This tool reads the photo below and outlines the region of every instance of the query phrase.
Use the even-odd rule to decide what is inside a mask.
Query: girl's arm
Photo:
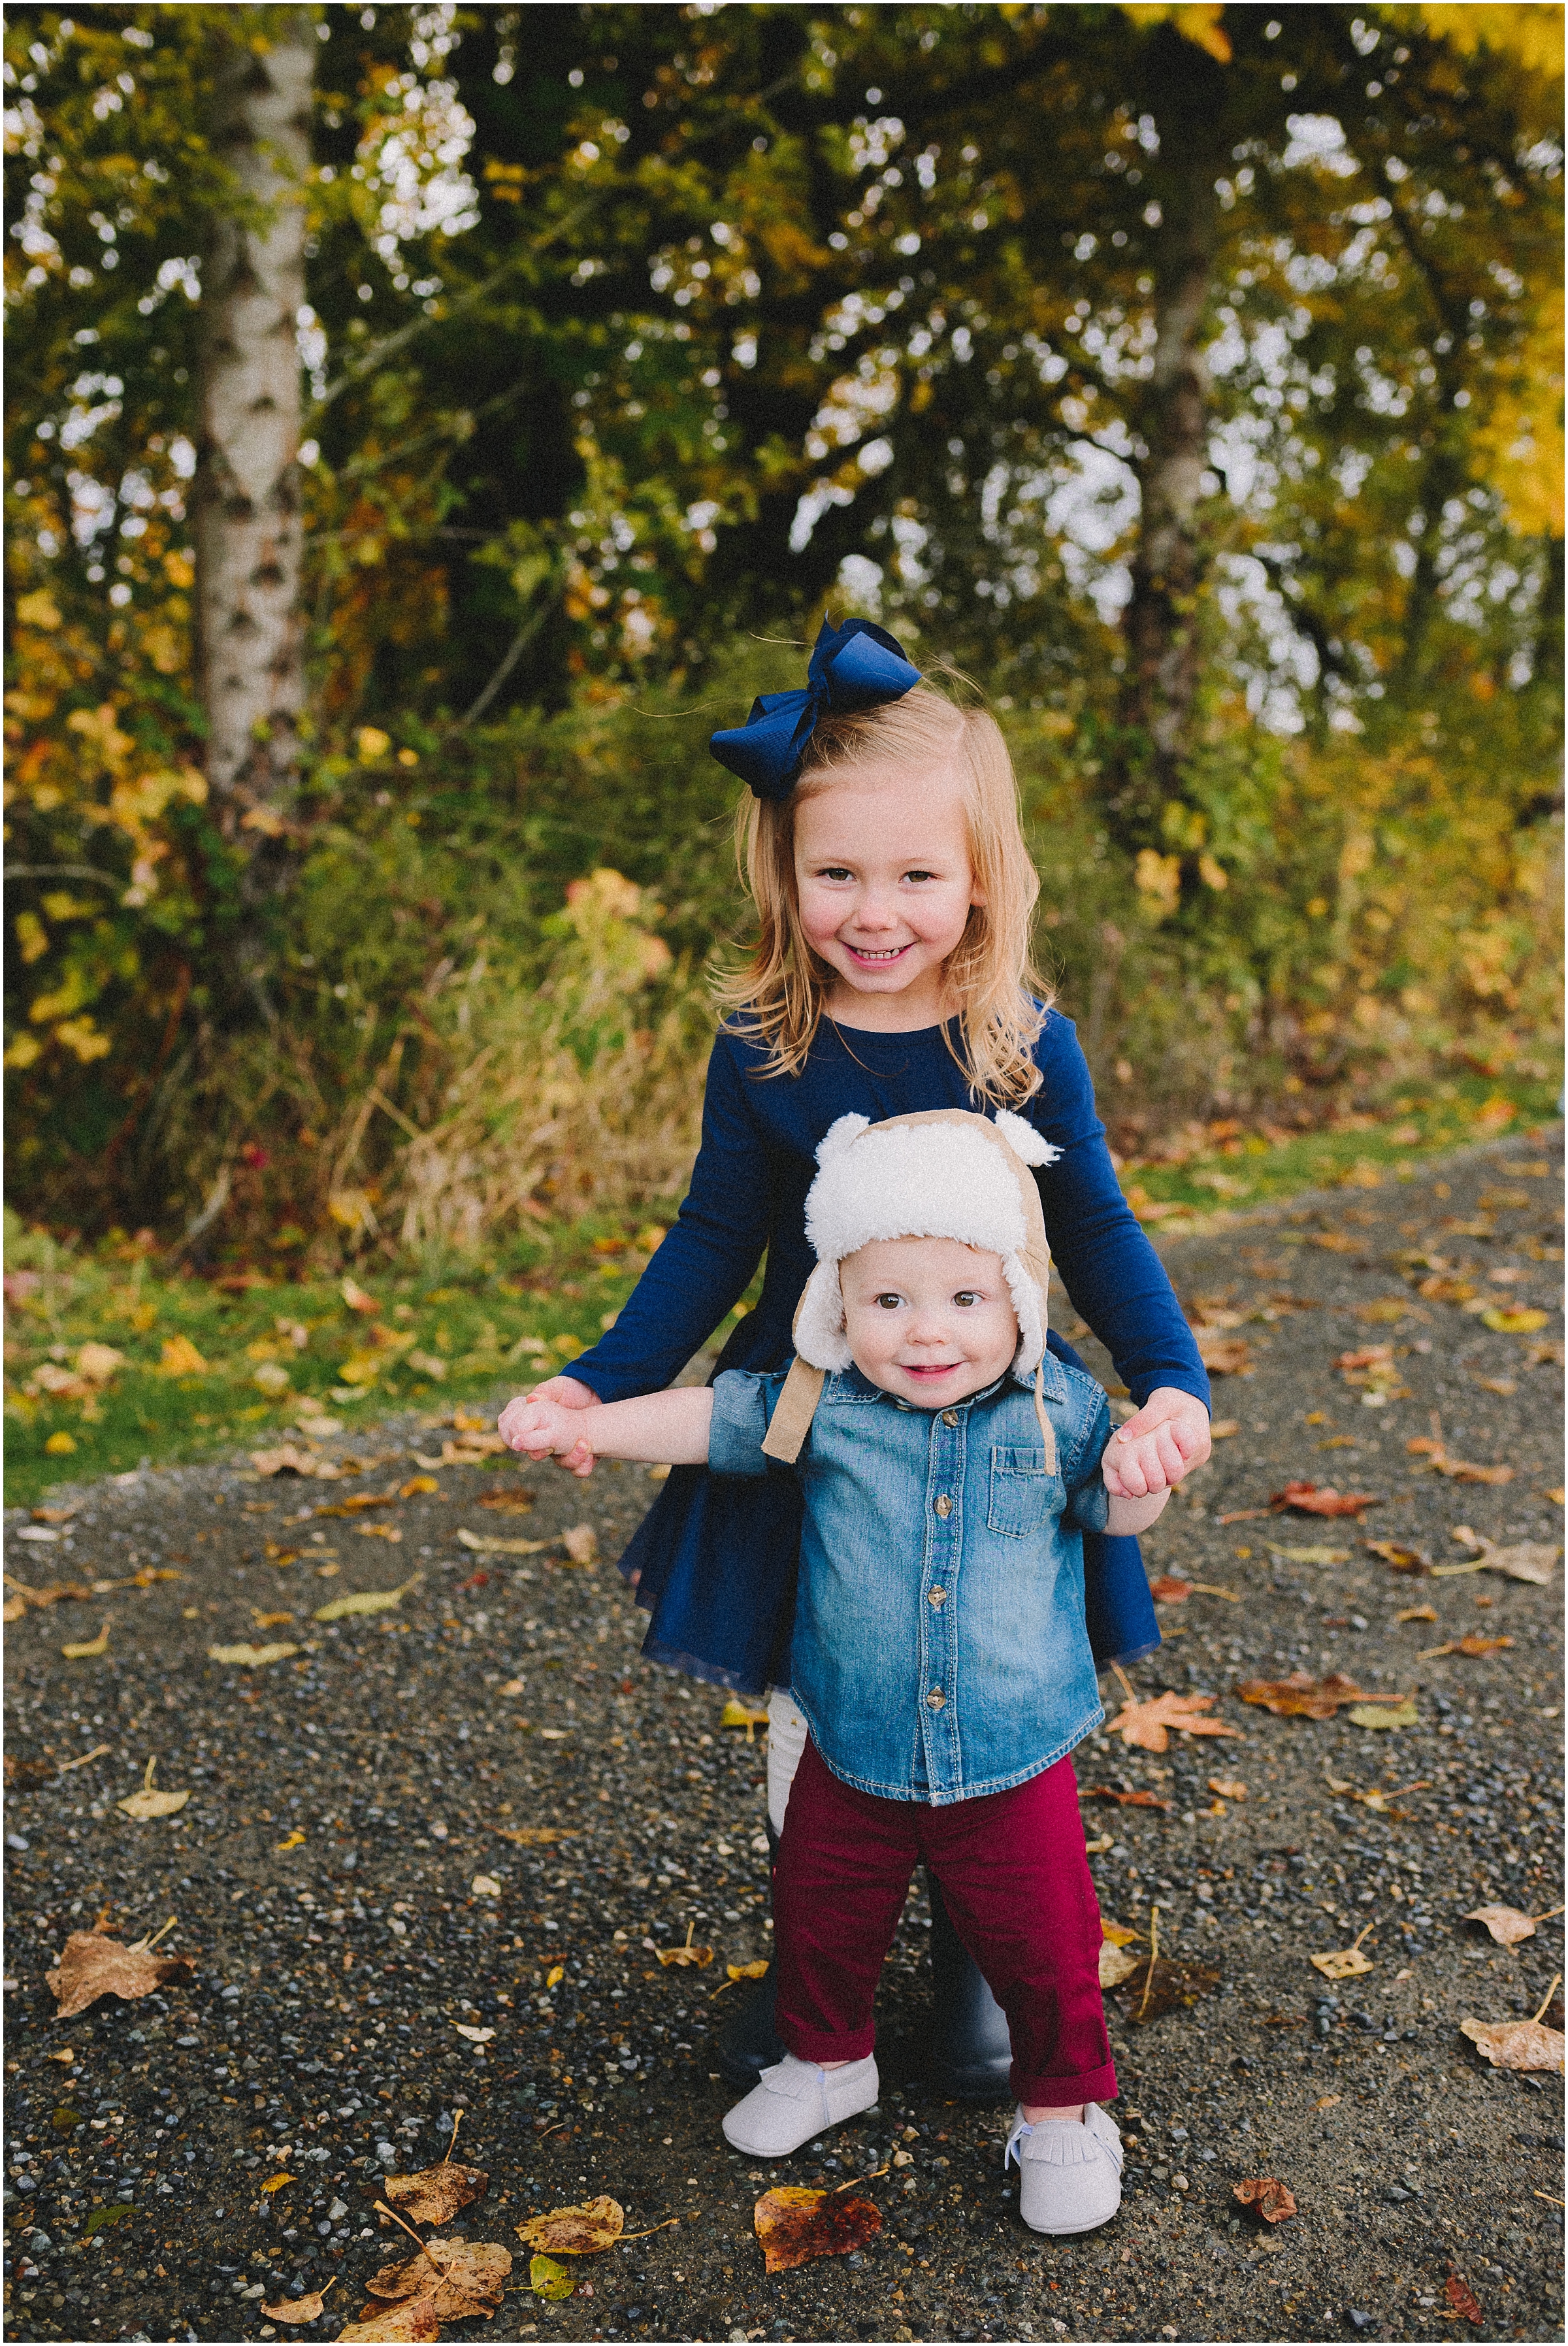
[[[1044,1081],[1027,1112],[1042,1135],[1062,1151],[1060,1158],[1037,1174],[1051,1250],[1073,1302],[1111,1354],[1117,1373],[1138,1405],[1137,1414],[1118,1429],[1105,1459],[1105,1480],[1114,1495],[1140,1499],[1177,1481],[1209,1454],[1209,1383],[1193,1337],[1163,1266],[1121,1193],[1095,1105],[1092,1079],[1071,1022],[1052,1012],[1036,1053]]]
[[[586,1397],[607,1402],[666,1388],[714,1332],[750,1282],[769,1239],[771,1184],[765,1139],[746,1096],[747,1080],[728,1036],[721,1029],[710,1057],[706,1086],[700,1148],[677,1221],[658,1248],[611,1330],[573,1364],[570,1377],[551,1381],[550,1392],[575,1383],[586,1389]]]
[[[500,1430],[511,1448],[538,1459],[559,1454],[579,1476],[591,1473],[596,1455],[652,1464],[702,1464],[708,1461],[713,1395],[708,1388],[679,1388],[596,1407],[585,1431],[583,1413],[541,1396],[520,1397],[509,1403],[499,1420]]]
[[[1150,1527],[1163,1511],[1168,1499],[1168,1490],[1162,1490],[1141,1498],[1132,1499],[1113,1494],[1109,1499],[1106,1535],[1112,1537],[1135,1536]]]

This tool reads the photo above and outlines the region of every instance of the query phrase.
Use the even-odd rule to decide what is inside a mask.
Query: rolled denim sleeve
[[[1104,1392],[1095,1386],[1088,1428],[1071,1462],[1064,1518],[1084,1531],[1104,1532],[1108,1520],[1109,1497],[1100,1464],[1113,1428],[1109,1410]]]
[[[767,1474],[769,1463],[761,1447],[781,1382],[778,1376],[742,1371],[727,1371],[718,1376],[713,1387],[713,1406],[709,1434],[708,1470],[715,1474],[758,1479]]]

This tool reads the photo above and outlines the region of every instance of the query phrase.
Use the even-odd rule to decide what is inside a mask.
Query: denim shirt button
[[[947,1593],[944,1587],[939,1586],[932,1588],[928,1595],[928,1603],[935,1609],[941,1609],[946,1599]]]
[[[942,1413],[942,1421],[944,1425],[950,1428],[954,1428],[960,1423],[957,1410],[948,1409]]]
[[[946,1519],[952,1515],[952,1502],[949,1494],[944,1493],[938,1495],[935,1501],[935,1512],[940,1518]]]
[[[939,1711],[945,1706],[945,1697],[940,1688],[934,1688],[926,1698],[927,1707],[934,1712]]]

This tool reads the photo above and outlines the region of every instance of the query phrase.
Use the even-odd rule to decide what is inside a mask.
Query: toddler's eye
[[[902,1299],[895,1293],[889,1292],[879,1295],[875,1300],[879,1307],[888,1311],[898,1310]]]
[[[818,873],[818,878],[833,881],[848,881],[852,875],[846,867],[824,867]]]
[[[915,869],[906,872],[904,876],[906,880],[920,882],[932,880],[937,877],[935,873],[924,869]]]
[[[954,1304],[960,1307],[968,1307],[979,1304],[983,1300],[979,1293],[973,1290],[960,1290],[953,1297]]]

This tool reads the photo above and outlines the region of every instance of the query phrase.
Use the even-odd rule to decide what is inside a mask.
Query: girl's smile
[[[914,774],[891,766],[864,768],[803,796],[795,819],[794,859],[801,928],[811,951],[832,971],[825,1007],[849,1025],[892,1032],[937,1024],[951,1012],[944,965],[964,935],[972,905],[984,902],[972,871],[964,798],[958,778],[943,770]]]

